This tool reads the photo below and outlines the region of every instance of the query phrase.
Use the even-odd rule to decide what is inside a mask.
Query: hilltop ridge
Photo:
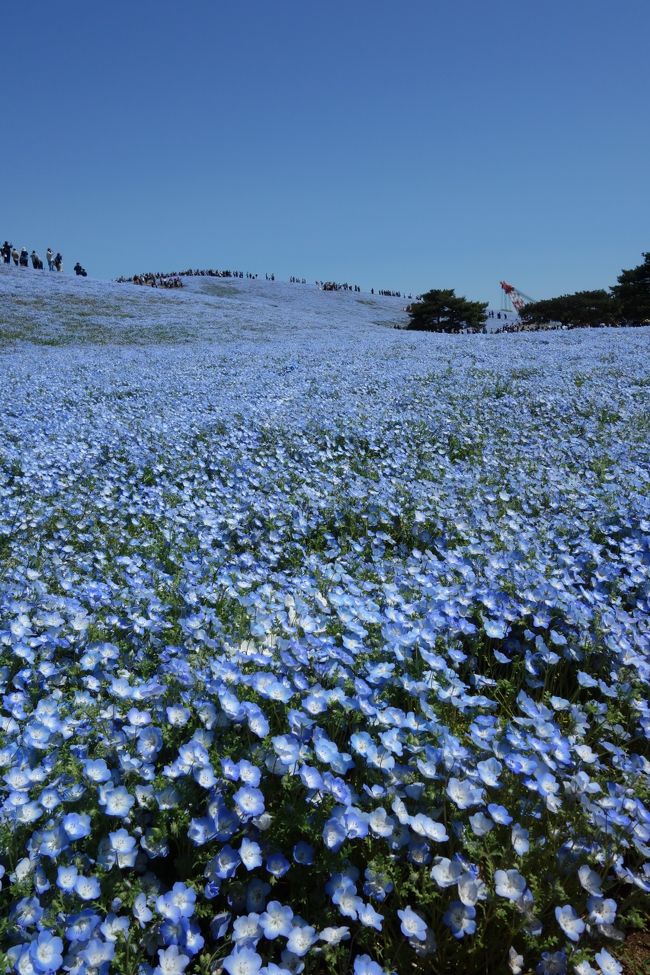
[[[406,321],[405,299],[344,291],[321,291],[314,285],[252,279],[185,277],[183,288],[171,291],[66,275],[55,275],[0,264],[0,345],[26,340],[40,344],[138,344],[259,338],[262,328],[266,337],[281,337],[404,325]]]

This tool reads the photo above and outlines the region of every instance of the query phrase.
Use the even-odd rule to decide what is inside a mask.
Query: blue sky
[[[77,259],[96,277],[187,267],[220,267],[357,282],[362,286],[418,291],[451,286],[460,294],[497,303],[502,276],[535,298],[611,284],[650,247],[650,149],[648,49],[650,26],[649,0],[490,0],[366,0],[188,1],[114,0],[105,4],[63,0],[59,3],[4,4],[0,20],[0,61],[4,86],[0,119],[0,145],[5,165],[0,196],[0,236],[43,253],[48,245],[63,252],[68,270]]]

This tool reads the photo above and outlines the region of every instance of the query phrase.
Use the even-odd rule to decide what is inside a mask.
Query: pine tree
[[[472,302],[455,295],[454,289],[433,289],[422,295],[421,300],[408,306],[407,310],[410,316],[409,330],[448,332],[458,332],[465,328],[475,331],[482,329],[486,319],[485,313],[488,303]]]
[[[623,270],[617,279],[619,283],[611,288],[612,293],[619,304],[622,319],[629,322],[638,323],[650,322],[650,252],[644,252],[644,262],[633,269]]]

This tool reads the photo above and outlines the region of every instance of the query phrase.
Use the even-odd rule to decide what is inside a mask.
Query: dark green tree
[[[617,301],[604,289],[590,291],[584,291],[531,303],[525,306],[520,313],[520,318],[524,323],[537,325],[559,323],[568,327],[584,327],[617,324],[620,320],[620,310]]]
[[[644,252],[644,262],[633,269],[623,270],[617,279],[618,283],[610,289],[620,306],[621,317],[623,321],[638,323],[650,322],[650,252]]]
[[[407,307],[410,318],[408,330],[444,332],[458,332],[466,328],[475,331],[482,329],[485,322],[488,303],[472,302],[455,295],[454,289],[433,289],[422,295],[421,299]]]

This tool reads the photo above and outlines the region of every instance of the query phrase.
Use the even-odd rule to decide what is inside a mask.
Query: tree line
[[[634,325],[650,323],[650,252],[644,252],[642,264],[630,269],[624,270],[617,276],[617,283],[608,290],[582,291],[536,302],[526,305],[519,315],[523,322],[533,324],[548,322],[557,322],[568,327],[611,325]]]
[[[650,324],[650,252],[644,252],[642,264],[631,269],[623,270],[617,278],[617,284],[606,290],[581,291],[527,304],[520,312],[520,319],[524,326],[538,326],[548,324],[557,324],[567,327],[583,327]],[[407,306],[410,330],[444,332],[481,331],[485,325],[488,303],[473,302],[455,294],[454,289],[433,289],[422,295],[421,300]]]

